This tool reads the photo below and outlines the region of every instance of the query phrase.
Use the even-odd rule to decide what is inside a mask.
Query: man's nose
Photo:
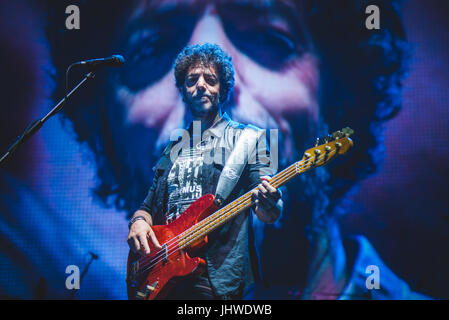
[[[200,76],[197,82],[197,85],[196,86],[198,91],[203,92],[206,90],[205,81],[203,76]]]
[[[223,50],[227,51],[227,47],[229,43],[226,35],[221,21],[216,11],[214,4],[210,4],[205,10],[204,14],[198,21],[192,33],[190,40],[190,44],[194,44],[213,43],[219,45]]]
[[[191,36],[189,43],[191,45],[198,44],[211,43],[219,45],[220,47],[232,57],[235,70],[236,70],[235,77],[234,93],[235,97],[240,90],[240,80],[238,71],[239,65],[238,66],[239,60],[238,58],[240,54],[226,35],[222,21],[218,15],[214,4],[209,4],[203,15],[196,24]]]

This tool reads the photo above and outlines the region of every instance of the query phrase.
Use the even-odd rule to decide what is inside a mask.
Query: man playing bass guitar
[[[143,256],[150,254],[150,247],[161,250],[161,246],[152,229],[152,225],[161,225],[173,222],[196,200],[206,194],[216,194],[218,184],[227,160],[243,131],[248,128],[257,133],[264,132],[258,128],[241,124],[231,120],[223,110],[233,90],[234,84],[234,71],[231,59],[219,46],[211,44],[187,46],[178,56],[174,64],[176,84],[193,120],[182,140],[178,139],[178,143],[170,143],[153,169],[155,174],[152,185],[143,203],[130,220],[129,227],[128,243],[131,250]],[[250,161],[246,161],[241,171],[237,173],[231,170],[225,174],[237,181],[229,186],[224,199],[214,198],[223,201],[223,205],[258,186],[252,193],[255,204],[252,210],[247,210],[208,235],[208,243],[194,254],[205,260],[206,267],[203,274],[181,278],[165,297],[169,299],[242,299],[246,290],[260,276],[252,229],[252,211],[263,223],[274,223],[281,213],[283,205],[280,192],[270,184],[270,176],[274,174],[273,165],[269,166],[269,150],[266,143],[253,143],[258,146],[257,155]],[[206,160],[212,153],[213,161]]]

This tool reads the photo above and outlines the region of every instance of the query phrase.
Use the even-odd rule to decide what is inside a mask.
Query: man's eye
[[[209,85],[214,86],[217,84],[217,79],[214,77],[205,77],[205,80]]]
[[[139,64],[145,61],[146,60],[151,58],[155,51],[156,42],[152,42],[148,41],[149,42],[142,42],[142,44],[137,47],[130,55],[130,60],[132,63]]]
[[[149,34],[136,35],[131,44],[127,49],[125,53],[128,63],[120,70],[122,82],[129,88],[136,91],[145,87],[155,80],[161,78],[169,69],[178,49],[184,44],[168,40],[172,38],[162,34]]]
[[[226,32],[231,40],[239,49],[250,57],[259,64],[265,67],[276,70],[280,69],[290,58],[298,54],[297,47],[292,37],[287,34],[268,26],[260,27],[249,29],[240,30],[229,24],[226,27]]]
[[[186,85],[189,87],[194,86],[198,79],[199,78],[194,76],[192,77],[187,77],[186,81]]]
[[[151,17],[135,22],[135,24],[117,45],[124,54],[128,62],[118,71],[121,83],[133,91],[138,91],[147,87],[160,79],[169,72],[173,62],[178,54],[188,42],[197,18],[196,14],[192,14],[188,11],[179,11],[168,13],[163,18]]]

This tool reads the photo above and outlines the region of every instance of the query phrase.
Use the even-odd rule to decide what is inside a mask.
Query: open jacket
[[[259,267],[251,223],[252,219],[252,210],[246,210],[235,217],[221,227],[215,230],[208,236],[209,240],[208,244],[199,254],[207,261],[207,274],[211,282],[214,291],[221,299],[241,298],[246,287],[259,278]],[[269,150],[264,131],[252,126],[247,126],[231,120],[225,112],[206,132],[211,135],[214,145],[211,156],[213,160],[203,165],[203,194],[216,194],[218,181],[226,163],[226,156],[230,155],[245,127],[256,132],[258,141],[254,141],[258,149],[255,157],[246,162],[236,184],[230,184],[231,190],[226,190],[226,183],[222,189],[223,193],[229,196],[223,199],[223,206],[259,185],[261,176],[275,174],[269,161]],[[155,174],[152,185],[145,200],[140,209],[149,212],[152,216],[154,224],[165,224],[165,213],[167,209],[167,177],[174,162],[172,149],[179,147],[180,140],[170,143],[164,151],[161,158],[153,169]]]

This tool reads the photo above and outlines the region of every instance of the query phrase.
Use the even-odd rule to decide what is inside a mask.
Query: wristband
[[[142,220],[146,222],[147,222],[145,218],[142,216],[137,216],[133,218],[132,218],[129,223],[128,226],[129,230],[131,228],[132,224],[138,220]]]

